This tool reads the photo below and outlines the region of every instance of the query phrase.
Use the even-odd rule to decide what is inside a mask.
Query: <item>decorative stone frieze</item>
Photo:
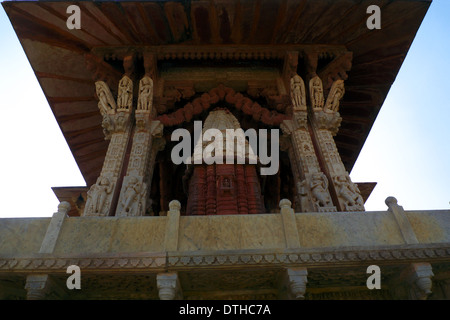
[[[77,265],[85,271],[110,270],[128,272],[132,270],[163,270],[167,268],[236,266],[268,266],[272,267],[289,265],[296,266],[300,265],[305,266],[335,266],[339,265],[346,266],[352,265],[391,264],[404,264],[428,261],[433,264],[445,261],[450,257],[450,246],[436,245],[423,245],[417,244],[406,247],[403,245],[379,247],[331,248],[307,248],[248,250],[233,250],[229,251],[223,250],[213,252],[209,251],[189,252],[161,252],[125,254],[120,255],[103,253],[94,257],[90,255],[82,256],[58,256],[38,254],[21,257],[0,257],[0,271],[29,272],[33,271],[43,275],[49,272],[65,272],[68,266]]]

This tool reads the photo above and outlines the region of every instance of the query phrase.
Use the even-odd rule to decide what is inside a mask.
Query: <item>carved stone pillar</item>
[[[305,296],[307,284],[307,277],[308,273],[306,268],[287,268],[282,275],[281,282],[280,293],[279,295],[281,299],[298,300],[304,300]]]
[[[392,289],[395,296],[399,299],[426,300],[428,296],[432,293],[432,277],[434,276],[431,265],[428,263],[411,263],[407,268],[403,270],[399,277],[392,285]]]
[[[327,178],[322,172],[315,151],[307,119],[306,102],[306,98],[295,96],[305,94],[304,84],[302,79],[297,75],[291,80],[291,92],[292,102],[294,110],[293,119],[283,121],[281,128],[284,134],[290,136],[292,144],[289,154],[295,158],[291,163],[296,166],[300,177],[301,181],[297,182],[297,197],[300,201],[301,211],[306,212],[318,211],[321,212],[331,212],[336,211],[336,207],[334,207],[332,201],[328,188],[329,183]]]
[[[161,300],[169,300],[182,299],[182,293],[177,273],[161,273],[157,275],[157,287],[159,291],[159,296]]]
[[[48,274],[39,274],[37,275],[28,275],[26,281],[25,288],[27,292],[27,300],[42,300],[48,298],[63,297],[65,292],[61,287],[54,282]]]
[[[104,127],[105,138],[110,140],[107,152],[101,172],[96,183],[92,185],[88,193],[86,204],[83,216],[109,216],[114,204],[114,200],[119,188],[118,184],[131,132],[132,106],[132,95],[133,93],[131,80],[125,74],[119,85],[119,95],[116,104],[109,88],[105,82],[101,81],[96,82],[97,95],[99,99],[99,108],[103,118],[102,126]]]
[[[153,95],[153,82],[150,77],[145,76],[140,80],[137,108],[135,115],[136,119],[136,126],[134,132],[129,162],[126,174],[124,178],[115,216],[141,216],[145,214],[150,204],[149,197],[150,187],[152,175],[149,169],[152,158],[153,137],[162,137],[163,125],[158,121],[152,121],[153,115],[153,109],[152,105]]]
[[[317,144],[318,151],[321,156],[326,173],[329,180],[332,193],[335,197],[336,205],[340,211],[364,211],[364,201],[357,185],[352,182],[349,175],[344,166],[333,138],[337,133],[342,119],[338,111],[339,107],[339,102],[344,93],[344,85],[343,80],[338,80],[334,82],[324,106],[322,107],[324,101],[320,78],[317,76],[310,80],[310,93],[311,107],[310,112],[312,116],[312,124],[315,140]]]

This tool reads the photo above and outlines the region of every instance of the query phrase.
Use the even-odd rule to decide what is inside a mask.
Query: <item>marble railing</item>
[[[280,213],[252,215],[184,216],[180,216],[179,201],[172,201],[167,216],[153,217],[66,217],[67,206],[60,205],[60,210],[51,218],[8,218],[0,219],[0,256],[22,256],[37,253],[59,255],[109,254],[151,252],[185,252],[247,250],[255,251],[300,249],[305,250],[332,248],[406,246],[450,244],[450,210],[406,211],[396,203],[395,198],[387,198],[388,211],[358,212],[294,213],[289,200],[281,200],[280,205]]]

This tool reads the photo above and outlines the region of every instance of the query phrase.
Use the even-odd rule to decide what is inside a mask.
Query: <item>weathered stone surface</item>
[[[27,254],[39,251],[42,242],[46,232],[49,223],[51,219],[49,218],[5,218],[0,220],[0,254],[8,255],[21,253],[23,254]]]
[[[431,211],[406,211],[405,213],[420,244],[421,243],[450,242],[450,236],[449,232],[450,224],[450,215],[448,210],[435,210]]]

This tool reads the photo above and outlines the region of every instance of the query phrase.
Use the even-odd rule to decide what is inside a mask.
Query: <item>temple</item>
[[[347,0],[209,1],[77,2],[81,16],[80,28],[69,28],[67,8],[72,2],[2,2],[63,134],[87,185],[53,189],[60,203],[52,218],[0,219],[0,298],[5,299],[326,299],[450,299],[450,210],[405,211],[393,196],[386,198],[386,211],[366,212],[364,204],[377,183],[352,181],[349,174],[429,6],[430,0],[385,1],[380,4],[382,29],[369,29],[367,8],[372,1]],[[68,288],[69,266],[80,267],[81,289]],[[380,287],[369,286],[369,266],[379,267]]]

